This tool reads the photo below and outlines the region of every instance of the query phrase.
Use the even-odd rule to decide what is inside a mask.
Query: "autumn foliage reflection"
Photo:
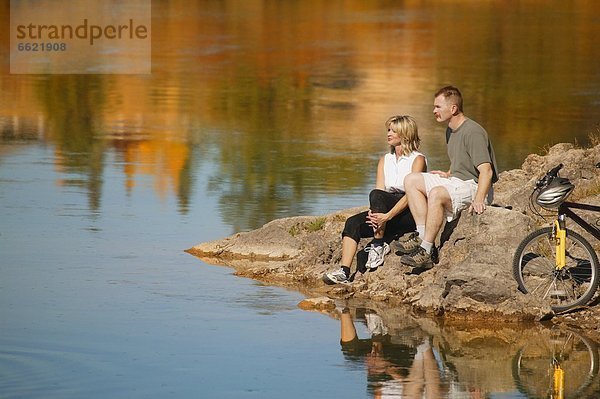
[[[152,3],[152,75],[3,75],[0,81],[0,117],[6,137],[14,136],[16,119],[39,130],[32,136],[55,144],[57,169],[81,175],[83,179],[66,179],[60,183],[85,185],[92,209],[99,207],[107,152],[114,152],[128,191],[136,190],[139,179],[151,177],[156,194],[163,200],[176,195],[181,212],[187,212],[195,182],[195,169],[212,164],[208,186],[198,188],[219,197],[224,220],[236,230],[252,228],[281,215],[309,213],[313,198],[367,191],[372,183],[376,156],[386,150],[383,123],[391,114],[411,114],[418,120],[425,151],[436,168],[447,167],[442,130],[431,117],[431,95],[439,85],[451,82],[461,86],[467,99],[467,113],[485,125],[494,139],[501,169],[518,167],[526,155],[556,141],[571,141],[574,136],[583,144],[599,110],[595,95],[600,89],[597,73],[600,54],[596,47],[598,2],[566,2],[543,8],[537,1],[516,4],[500,2],[348,1],[214,1],[190,2],[177,0]],[[0,9],[6,22],[9,8]]]

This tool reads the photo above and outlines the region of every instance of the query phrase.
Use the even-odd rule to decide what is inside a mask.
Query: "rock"
[[[327,297],[319,297],[317,298],[309,298],[301,301],[298,305],[298,307],[304,310],[331,311],[334,310],[336,307],[335,301]]]
[[[400,263],[399,257],[393,254],[387,255],[385,264],[376,271],[356,274],[353,283],[348,285],[327,286],[321,282],[322,275],[337,265],[341,257],[341,233],[346,218],[367,208],[363,207],[348,209],[328,215],[294,217],[275,220],[254,231],[239,233],[223,239],[197,245],[187,251],[212,264],[223,264],[236,268],[236,274],[275,284],[297,288],[310,295],[344,298],[360,298],[412,306],[414,310],[451,319],[524,320],[545,320],[553,315],[549,306],[519,292],[512,274],[512,257],[517,246],[528,233],[547,222],[531,211],[528,201],[535,182],[548,170],[560,163],[565,164],[560,176],[569,177],[577,187],[571,198],[594,204],[600,203],[600,173],[594,165],[600,160],[600,145],[586,149],[576,148],[571,144],[559,144],[549,149],[548,155],[529,155],[521,168],[501,173],[495,188],[495,203],[501,205],[489,207],[483,215],[473,216],[464,211],[457,222],[447,226],[437,239],[441,244],[439,264],[431,270],[418,275],[410,274],[410,269]],[[596,329],[599,312],[594,309],[589,316],[582,315],[578,321],[586,325],[586,320],[592,319],[591,325]],[[597,244],[596,240],[590,237],[590,242]],[[309,302],[301,306],[314,306]],[[363,247],[369,240],[360,243]]]
[[[582,199],[600,193],[600,173],[596,165],[600,160],[600,144],[590,148],[577,148],[572,144],[562,143],[551,147],[545,156],[534,154],[529,155],[525,160],[521,168],[500,173],[499,180],[495,185],[495,197],[494,202],[503,206],[510,205],[516,210],[531,214],[529,207],[529,199],[536,180],[540,178],[546,171],[561,163],[565,166],[561,171],[561,176],[569,178],[577,187],[572,195],[572,199]]]

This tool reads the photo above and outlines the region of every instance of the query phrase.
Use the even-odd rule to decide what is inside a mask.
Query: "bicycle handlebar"
[[[558,176],[558,172],[562,169],[564,165],[561,162],[560,164],[551,169],[547,172],[546,172],[545,176],[536,182],[536,188],[538,188],[542,187],[546,185],[551,181]]]
[[[548,170],[547,175],[554,177],[557,177],[559,170],[563,168],[564,165],[561,162],[560,164],[556,166],[549,171]]]

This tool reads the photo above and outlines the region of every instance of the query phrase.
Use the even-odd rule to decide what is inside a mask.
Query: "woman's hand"
[[[374,230],[378,230],[381,226],[387,222],[390,218],[388,213],[376,213],[369,210],[369,212],[367,216],[367,222]]]

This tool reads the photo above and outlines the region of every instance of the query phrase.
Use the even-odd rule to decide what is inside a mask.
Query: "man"
[[[448,155],[450,159],[450,171],[433,171],[429,173],[412,173],[405,177],[405,188],[410,210],[416,223],[417,230],[402,237],[398,243],[398,251],[404,254],[400,262],[416,268],[427,269],[433,268],[432,253],[435,249],[434,241],[443,224],[444,216],[451,221],[459,215],[460,211],[469,206],[469,212],[482,213],[486,210],[486,201],[491,204],[492,186],[497,180],[497,172],[495,155],[486,131],[478,124],[464,115],[462,95],[458,89],[449,85],[435,93],[433,114],[438,122],[448,122],[446,133]]]

